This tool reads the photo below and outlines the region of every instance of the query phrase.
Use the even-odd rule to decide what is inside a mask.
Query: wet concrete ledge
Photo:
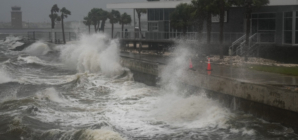
[[[233,79],[224,77],[208,75],[195,71],[188,70],[179,77],[182,83],[200,89],[204,89],[210,98],[217,99],[225,105],[230,108],[233,103],[233,108],[239,110],[252,114],[258,117],[271,122],[277,122],[294,129],[297,134],[298,130],[298,93],[285,89],[269,85],[259,84],[237,81],[237,79]],[[142,82],[155,87],[157,79],[161,71],[165,66],[160,64],[151,62],[122,57],[121,61],[122,65],[131,69],[134,74],[134,79],[139,82]]]

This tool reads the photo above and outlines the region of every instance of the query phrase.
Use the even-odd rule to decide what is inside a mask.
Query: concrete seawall
[[[207,75],[196,71],[186,70],[179,79],[181,79],[181,82],[187,85],[200,89],[204,89],[210,98],[217,99],[225,105],[234,109],[238,109],[247,112],[271,122],[278,122],[286,126],[293,128],[298,133],[298,93],[285,89],[273,86],[267,85],[257,84],[246,82],[237,81],[236,79],[232,79],[218,76]],[[129,58],[122,57],[121,61],[122,65],[130,69],[134,74],[134,78],[136,81],[145,83],[152,86],[156,85],[156,80],[162,70],[166,66],[159,64],[146,61]]]
[[[156,84],[156,80],[158,76],[159,69],[159,65],[158,63],[154,63],[147,61],[142,60],[138,60],[126,57],[122,57],[121,60],[121,65],[128,68],[133,72],[134,76],[134,80],[140,82],[144,83],[151,86],[155,86]]]

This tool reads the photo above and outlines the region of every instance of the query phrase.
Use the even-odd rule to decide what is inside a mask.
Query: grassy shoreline
[[[298,76],[298,67],[289,67],[275,66],[259,65],[248,65],[247,68],[253,70],[268,72],[282,74],[294,76]]]

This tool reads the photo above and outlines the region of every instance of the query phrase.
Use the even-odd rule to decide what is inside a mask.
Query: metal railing
[[[142,31],[140,32],[118,32],[116,38],[125,39],[133,39],[152,40],[174,40],[181,39],[190,40],[194,40],[194,41],[198,40],[198,33],[196,32],[188,32],[184,33],[180,32],[154,32],[146,31]],[[242,34],[244,33],[224,33],[223,38],[223,43],[231,43],[235,40],[244,35]],[[219,40],[220,34],[216,32],[217,33],[213,32],[210,35],[210,43],[219,43]],[[207,37],[207,33],[203,32],[202,34],[201,32],[201,37],[200,42],[202,43],[206,43]]]
[[[41,40],[45,41],[52,42],[52,37],[54,37],[55,43],[62,43],[63,41],[63,33],[61,32],[53,32],[53,36],[52,33],[52,32],[36,31],[31,31],[33,32],[29,31],[31,32],[27,32],[27,38],[30,40]],[[77,40],[77,36],[75,32],[65,32],[65,40],[68,41]]]
[[[244,35],[242,36],[233,42],[231,46],[228,48],[233,50],[234,46],[235,46],[242,43],[245,39],[246,37],[246,35]]]
[[[276,36],[274,31],[274,33],[270,33],[266,32],[267,33],[256,33],[250,36],[249,39],[249,45],[247,49],[248,56],[255,52],[258,48],[259,44],[272,44],[276,43]],[[245,39],[246,35],[245,35],[241,37],[240,38],[233,42],[229,49],[230,53],[230,55],[244,55],[245,51],[244,53],[243,49],[245,46],[246,41]],[[236,47],[236,49],[234,52],[234,47]]]

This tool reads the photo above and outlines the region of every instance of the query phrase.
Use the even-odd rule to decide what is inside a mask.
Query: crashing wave
[[[108,75],[119,75],[123,70],[119,63],[119,51],[118,44],[117,40],[110,40],[106,35],[102,34],[94,34],[92,35],[82,35],[79,41],[74,43],[58,46],[55,48],[61,51],[60,58],[65,65],[70,69],[76,70],[80,72],[89,72],[93,73],[102,72]]]
[[[62,140],[76,139],[79,140],[125,140],[125,138],[122,138],[119,133],[114,132],[114,131],[109,128],[103,127],[105,128],[98,129],[94,129],[74,130],[69,131],[53,130],[48,131],[41,135],[41,138],[44,139],[54,139],[60,137],[59,139]]]
[[[0,68],[0,84],[11,82],[15,81],[12,79],[14,78],[11,78],[7,72],[1,67]]]
[[[61,66],[61,64],[55,63],[50,63],[40,59],[38,57],[34,56],[28,56],[24,57],[20,56],[16,59],[19,61],[23,61],[28,64],[36,64],[50,66]]]
[[[66,98],[65,100],[61,94],[60,96],[60,92],[59,94],[54,88],[48,88],[43,91],[36,93],[35,99],[36,98],[42,100],[49,100],[55,102],[61,103],[65,103],[67,102]]]
[[[31,45],[24,50],[23,51],[28,54],[31,55],[35,56],[46,55],[50,50],[49,46],[43,42],[39,41],[37,42],[36,42]]]

